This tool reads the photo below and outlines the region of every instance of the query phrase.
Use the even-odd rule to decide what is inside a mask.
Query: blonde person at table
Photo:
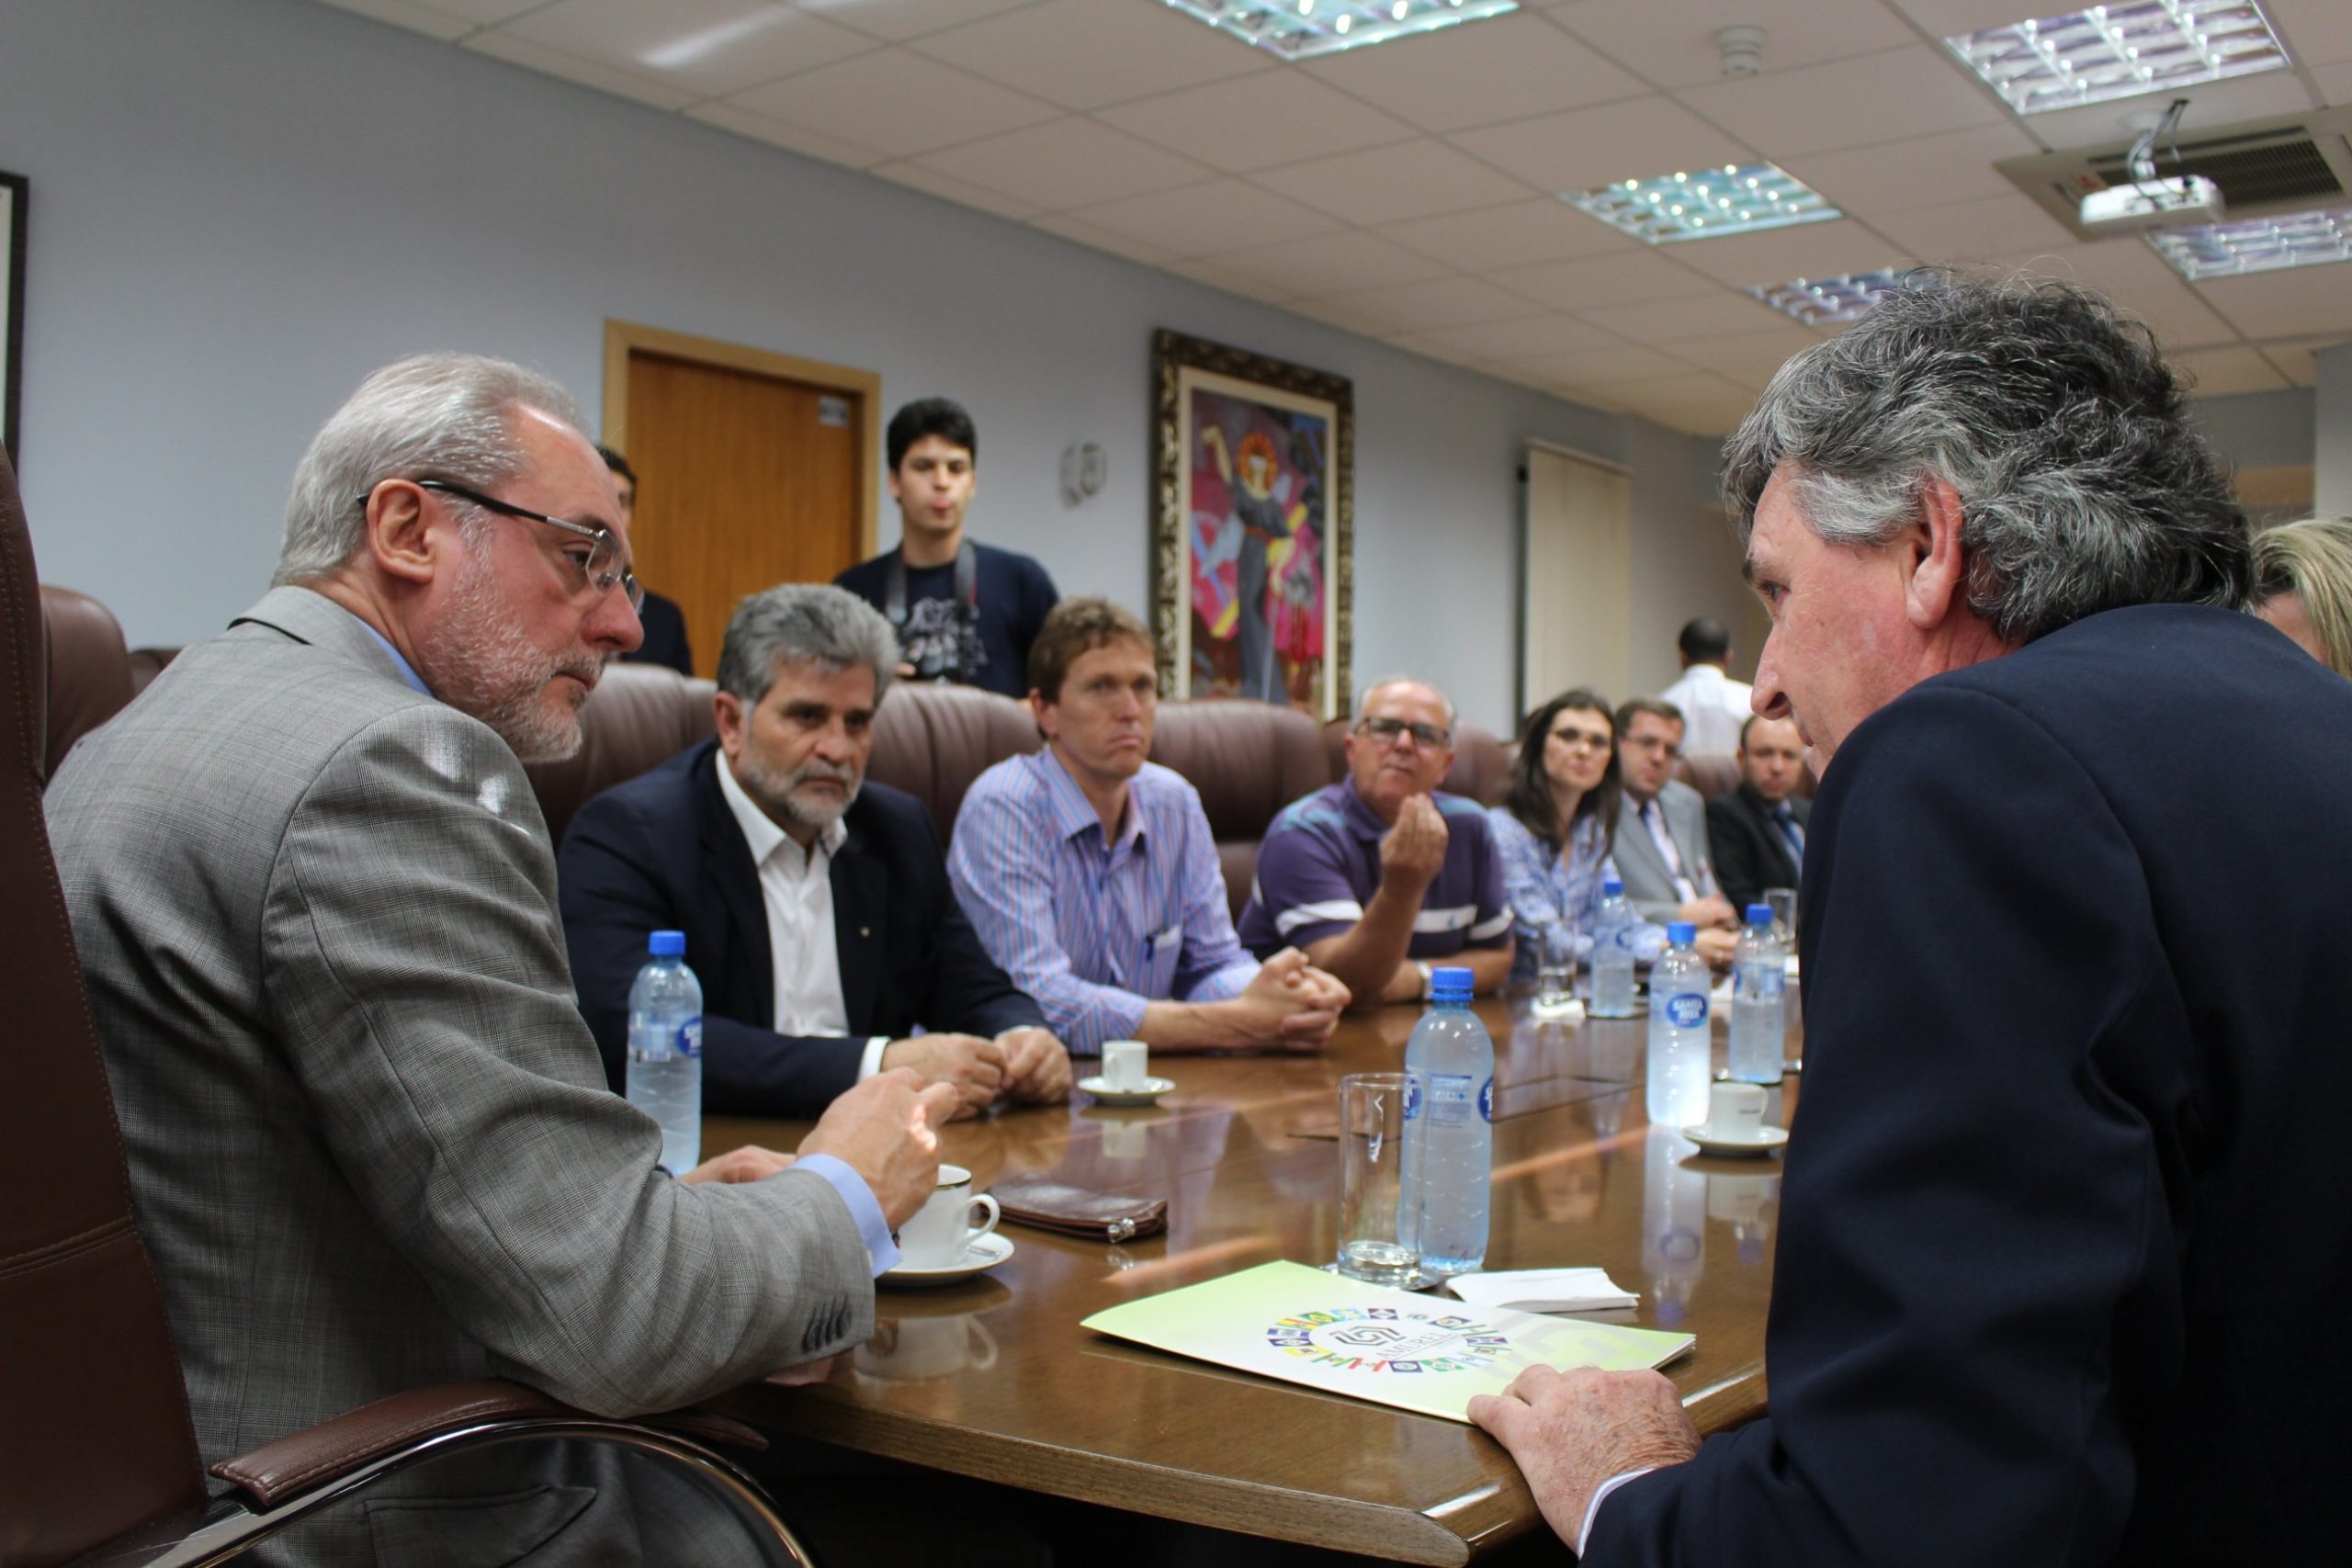
[[[1065,599],[1047,617],[1029,652],[1030,703],[1047,745],[1037,754],[1011,758],[984,772],[965,798],[954,832],[948,865],[959,901],[989,955],[1044,1009],[1048,1024],[1075,1055],[1095,1055],[1106,1039],[1139,1038],[1159,1051],[1252,1048],[1319,1050],[1349,999],[1348,989],[1294,949],[1273,953],[1261,964],[1242,950],[1234,934],[1215,842],[1195,789],[1173,771],[1148,761],[1156,711],[1157,661],[1151,637],[1131,614],[1102,598]]]
[[[2256,613],[2338,674],[2352,678],[2352,517],[2312,518],[2270,527],[2254,536],[2256,582],[2253,607]]]
[[[1605,698],[1580,687],[1557,695],[1531,715],[1521,731],[1507,802],[1488,810],[1515,926],[1514,978],[1532,979],[1536,972],[1544,931],[1555,924],[1568,928],[1578,962],[1589,961],[1603,880],[1618,874],[1608,851],[1623,805],[1614,723]],[[1664,929],[1645,919],[1637,926],[1633,948],[1638,960],[1648,963],[1666,949]],[[1736,940],[1733,932],[1712,929],[1698,935],[1698,950],[1715,964],[1727,963]]]

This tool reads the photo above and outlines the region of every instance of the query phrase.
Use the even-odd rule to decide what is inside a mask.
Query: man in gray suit
[[[745,1148],[671,1179],[655,1123],[609,1091],[567,968],[550,844],[521,761],[568,755],[604,660],[639,641],[626,533],[609,476],[561,389],[514,366],[448,354],[406,360],[372,376],[314,439],[297,473],[275,587],[220,637],[184,653],[125,713],[82,742],[46,795],[50,827],[119,1110],[141,1233],[156,1262],[208,1463],[403,1388],[456,1379],[512,1376],[599,1414],[660,1411],[864,1341],[873,1329],[873,1276],[896,1258],[889,1233],[931,1192],[952,1089],[920,1092],[911,1074],[880,1073],[839,1100],[791,1159]],[[400,1557],[406,1535],[484,1530],[507,1541],[503,1562],[571,1528],[546,1473],[489,1458],[456,1484],[466,1517],[374,1505],[353,1534],[278,1559]]]
[[[1679,755],[1685,722],[1679,709],[1661,699],[1644,697],[1626,701],[1617,711],[1618,750],[1624,800],[1611,850],[1629,899],[1645,919],[1659,923],[1687,919],[1702,930],[1731,931],[1736,922],[1734,910],[1721,896],[1710,863],[1703,801],[1695,790],[1669,776]]]

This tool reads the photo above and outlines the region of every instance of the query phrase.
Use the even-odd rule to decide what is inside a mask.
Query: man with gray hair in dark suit
[[[745,1148],[676,1176],[662,1171],[656,1123],[606,1089],[594,1041],[573,1005],[547,831],[521,764],[574,750],[582,705],[609,658],[639,642],[628,543],[610,479],[566,394],[539,376],[494,360],[435,354],[372,375],[316,436],[297,472],[275,587],[218,637],[184,653],[134,704],[79,746],[46,795],[50,829],[119,1115],[140,1224],[161,1280],[207,1463],[417,1384],[510,1376],[601,1415],[664,1410],[865,1340],[873,1326],[873,1277],[897,1257],[890,1233],[931,1191],[950,1094],[886,1072],[842,1096],[795,1159]],[[511,1556],[597,1534],[543,1501],[548,1472],[503,1450],[459,1477],[433,1476],[437,1506],[336,1522],[277,1561],[404,1560],[402,1529],[486,1534]]]

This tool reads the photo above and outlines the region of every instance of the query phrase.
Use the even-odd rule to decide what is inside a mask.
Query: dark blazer
[[[1797,887],[1800,869],[1771,814],[1773,808],[1752,786],[1743,784],[1709,802],[1706,808],[1708,836],[1716,876],[1724,895],[1738,911],[1761,901],[1766,887]],[[1798,826],[1808,825],[1812,802],[1802,796],[1792,796],[1787,803]]]
[[[1800,896],[1806,1074],[1787,1156],[1767,1348],[1771,1414],[1617,1490],[1598,1510],[1586,1563],[2037,1564],[2312,1562],[2341,1550],[2342,1411],[2351,1406],[2352,1184],[2342,1148],[2352,1065],[2343,1002],[2345,890],[2352,887],[2352,687],[2256,618],[2212,608],[2143,605],[2093,615],[2008,655],[1924,682],[1854,728],[1821,781]]]
[[[905,1037],[916,1027],[990,1036],[1010,1028],[1044,1025],[1042,1011],[988,958],[954,897],[930,814],[910,795],[867,781],[846,815],[847,837],[831,863],[838,953],[850,1037],[788,1037],[775,1033],[774,974],[764,905],[750,850],[717,782],[718,742],[707,741],[586,803],[571,822],[558,857],[559,897],[577,996],[616,1090],[625,1083],[628,994],[654,929],[684,931],[687,959],[705,992],[703,1098],[707,1112],[812,1116],[854,1083],[867,1037]]]
[[[685,622],[682,611],[672,600],[649,591],[639,613],[644,638],[638,649],[621,656],[623,661],[662,664],[691,678],[695,673]]]

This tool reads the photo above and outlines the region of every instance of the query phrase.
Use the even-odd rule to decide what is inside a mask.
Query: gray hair
[[[365,537],[365,509],[357,502],[384,479],[433,476],[484,491],[515,477],[526,467],[513,419],[517,407],[528,407],[584,433],[586,425],[571,397],[551,379],[512,363],[469,355],[436,352],[405,358],[371,374],[315,435],[296,470],[274,585],[294,584],[324,576],[351,559]],[[469,519],[477,533],[487,520]]]
[[[830,672],[863,666],[873,670],[877,705],[894,678],[900,657],[898,640],[888,620],[862,598],[836,586],[813,584],[782,584],[747,597],[737,606],[725,629],[716,683],[751,708],[766,695],[779,666],[812,661]]]
[[[1458,713],[1456,705],[1449,694],[1428,680],[1413,675],[1397,673],[1383,676],[1366,684],[1362,690],[1356,708],[1357,716],[1362,716],[1377,692],[1391,685],[1408,683],[1418,685],[1436,694],[1444,707],[1449,732],[1458,728]]]
[[[1921,481],[1939,476],[1959,494],[1968,608],[2003,639],[2022,644],[2100,610],[2145,602],[2243,605],[2251,581],[2247,527],[2222,466],[2187,421],[2185,387],[2162,360],[2150,332],[2088,290],[2058,282],[1976,277],[1923,269],[1838,337],[1796,355],[1772,378],[1757,407],[1725,444],[1724,498],[1744,542],[1768,480],[1783,469],[1804,518],[1826,542],[1878,545],[1917,519]]]

